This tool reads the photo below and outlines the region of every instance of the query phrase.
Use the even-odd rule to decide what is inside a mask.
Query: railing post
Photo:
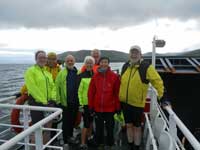
[[[39,127],[35,132],[35,144],[36,150],[42,150],[43,148],[43,140],[42,127]]]
[[[25,108],[23,110],[23,114],[24,126],[24,130],[26,130],[29,126],[29,116],[28,118],[29,110]],[[29,150],[29,144],[28,146],[29,140],[29,136],[26,136],[24,141],[25,143],[25,150]]]
[[[157,96],[151,84],[149,87],[151,91],[149,95],[151,99],[150,108],[150,112],[153,112],[151,111],[157,109]]]
[[[169,117],[169,132],[174,139],[176,140],[177,138],[177,131],[176,122],[175,122],[173,114],[170,114]]]
[[[155,68],[156,66],[156,37],[154,34],[152,45],[152,64]]]

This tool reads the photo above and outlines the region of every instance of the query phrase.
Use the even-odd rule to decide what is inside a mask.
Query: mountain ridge
[[[124,62],[128,60],[129,56],[128,55],[130,54],[121,51],[111,50],[100,50],[101,52],[101,56],[105,56],[109,57],[111,62]],[[58,59],[64,61],[64,58],[68,55],[70,54],[74,56],[76,60],[76,62],[83,62],[85,57],[86,56],[90,55],[91,51],[92,50],[80,50],[76,51],[67,51],[60,54],[58,54]],[[169,53],[159,54],[161,53],[156,53],[157,56],[188,56],[200,57],[200,49],[195,49],[197,50],[193,50],[185,52]],[[143,56],[151,56],[151,52],[146,52],[148,53],[144,53]]]

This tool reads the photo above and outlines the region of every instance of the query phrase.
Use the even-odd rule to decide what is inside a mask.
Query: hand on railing
[[[55,107],[56,105],[55,101],[53,100],[49,100],[47,106],[50,107]]]
[[[169,99],[165,97],[161,97],[160,100],[160,105],[163,109],[164,108],[167,106],[172,107],[171,104],[170,100]]]

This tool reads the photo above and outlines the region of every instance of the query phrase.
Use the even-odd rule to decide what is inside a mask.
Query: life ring
[[[20,118],[20,109],[12,109],[11,116],[11,124],[14,125],[21,125],[19,118]],[[28,95],[26,94],[21,95],[19,98],[16,99],[16,105],[22,105],[27,101],[28,97]],[[17,133],[19,133],[23,131],[23,128],[13,127],[12,129]],[[30,122],[29,125],[31,124]]]

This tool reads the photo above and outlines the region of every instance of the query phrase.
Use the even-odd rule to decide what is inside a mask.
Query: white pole
[[[36,148],[35,146],[36,150],[42,150],[43,148],[43,138],[42,129],[40,126],[35,132],[35,140]]]
[[[147,113],[143,113],[145,114],[146,121],[149,131],[149,136],[148,134],[149,137],[147,138],[150,138],[152,142],[153,148],[153,150],[157,150],[156,142],[154,138],[153,132],[151,126],[148,116],[148,114]]]
[[[155,68],[156,62],[156,37],[154,34],[152,45],[152,64]]]
[[[24,108],[23,111],[24,127],[24,131],[25,130],[29,128],[29,120],[28,113],[29,115],[29,110],[28,110]],[[29,150],[29,144],[28,146],[29,140],[29,136],[25,137],[25,141],[24,139],[25,145],[25,150]]]

